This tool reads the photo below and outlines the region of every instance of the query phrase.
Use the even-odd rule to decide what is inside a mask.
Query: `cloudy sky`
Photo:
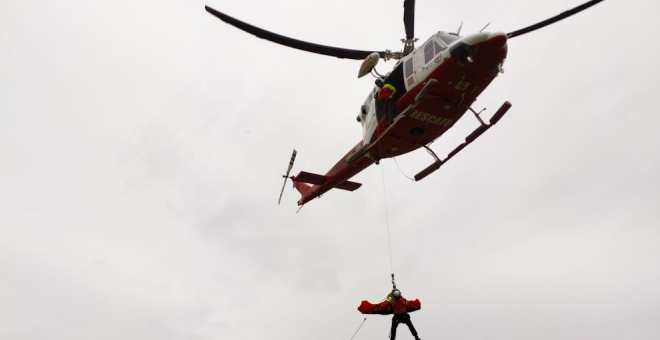
[[[318,43],[365,50],[401,49],[403,1],[206,0],[24,1],[0,0],[0,338],[20,340],[64,339],[69,340],[350,339],[364,318],[356,309],[361,300],[380,301],[391,287],[385,198],[392,241],[393,267],[404,296],[421,299],[423,309],[411,315],[422,339],[659,339],[660,335],[660,148],[657,84],[660,22],[656,18],[660,6],[653,0],[609,1],[549,28],[511,40],[505,70],[474,104],[492,114],[505,99],[514,106],[500,123],[443,168],[417,184],[407,179],[433,161],[422,150],[388,161],[355,177],[364,186],[355,192],[332,191],[296,212],[298,195],[288,184],[280,206],[276,202],[292,149],[299,150],[294,170],[324,173],[362,137],[355,115],[373,85],[371,77],[356,79],[360,62],[336,59],[288,49],[250,36],[205,13],[204,4],[275,32]],[[578,5],[582,0],[417,1],[416,34],[422,41],[438,30],[476,32],[490,21],[489,30],[512,31]],[[478,125],[467,115],[432,147],[442,158]],[[354,339],[387,339],[390,317],[370,315]],[[392,61],[378,65],[381,74],[393,66]],[[398,338],[413,339],[404,326]]]

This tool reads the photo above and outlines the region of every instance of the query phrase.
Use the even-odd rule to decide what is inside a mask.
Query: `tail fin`
[[[300,194],[304,197],[309,190],[310,190],[311,186],[306,183],[300,181],[292,180],[294,188],[298,190]]]

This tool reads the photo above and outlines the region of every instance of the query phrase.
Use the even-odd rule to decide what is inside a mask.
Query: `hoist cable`
[[[388,239],[388,243],[390,258],[391,272],[394,276],[393,264],[393,260],[391,242],[389,223],[389,217],[387,204],[386,193],[385,181],[384,174],[384,166],[385,165],[381,164],[381,174],[383,189],[384,205],[385,209],[386,221]],[[383,155],[382,150],[382,141],[379,141],[380,156],[382,160]]]

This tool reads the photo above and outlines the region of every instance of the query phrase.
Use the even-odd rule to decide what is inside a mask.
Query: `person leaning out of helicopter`
[[[379,89],[375,94],[377,108],[381,113],[385,113],[387,120],[387,125],[391,125],[393,123],[394,115],[394,103],[395,105],[394,96],[397,91],[395,87],[388,83],[385,83],[380,77],[374,82]]]

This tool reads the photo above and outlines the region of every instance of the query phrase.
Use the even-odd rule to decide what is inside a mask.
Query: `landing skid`
[[[481,118],[477,112],[469,108],[474,114],[481,124],[478,128],[474,130],[471,134],[466,137],[466,142],[463,143],[450,152],[445,160],[440,160],[431,149],[425,146],[430,152],[436,161],[414,176],[416,182],[421,180],[440,168],[440,166],[446,163],[468,145],[475,141],[480,136],[498,122],[511,107],[512,105],[510,102],[506,101],[490,119],[490,124],[486,124]]]

